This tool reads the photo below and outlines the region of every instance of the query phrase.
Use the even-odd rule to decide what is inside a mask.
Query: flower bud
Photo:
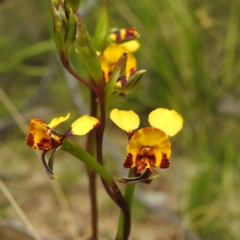
[[[54,38],[58,54],[62,62],[68,61],[69,55],[73,44],[75,40],[76,28],[76,17],[73,11],[70,7],[66,5],[65,1],[54,1],[52,5],[52,14],[54,22]]]
[[[144,73],[147,71],[145,70],[139,70],[130,75],[128,79],[127,76],[122,75],[124,76],[119,77],[115,85],[115,91],[121,93],[126,93],[132,90],[136,87]]]

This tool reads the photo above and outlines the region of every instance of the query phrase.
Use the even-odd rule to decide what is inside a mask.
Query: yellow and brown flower
[[[137,62],[135,57],[133,54],[139,47],[140,46],[137,40],[138,34],[135,28],[129,28],[127,29],[117,29],[111,32],[109,36],[111,42],[107,48],[102,53],[98,53],[100,62],[101,64],[103,76],[105,83],[107,83],[110,77],[115,65],[116,64],[123,53],[127,53],[128,54],[128,58],[126,66],[126,75],[129,76],[135,72],[137,68]]]
[[[127,148],[127,155],[122,165],[126,168],[135,168],[135,175],[138,176],[138,181],[146,181],[153,172],[157,173],[154,168],[167,168],[171,165],[169,160],[171,153],[171,145],[169,137],[174,135],[182,129],[183,120],[181,116],[175,111],[162,108],[158,108],[149,114],[149,122],[152,127],[146,127],[139,130],[134,133],[133,130],[138,128],[139,124],[138,115],[132,111],[124,111],[116,109],[112,110],[110,117],[117,126],[126,131],[129,137],[129,142]],[[130,178],[119,178],[119,180],[125,183],[131,183],[136,182],[136,178],[128,179]]]
[[[36,118],[31,119],[29,128],[29,132],[27,136],[26,137],[26,144],[30,147],[34,149],[45,150],[49,150],[54,149],[58,147],[62,144],[62,139],[63,141],[62,135],[59,134],[53,130],[55,128],[61,124],[65,121],[70,117],[70,114],[68,114],[64,117],[55,118],[48,124],[44,121],[40,119]]]
[[[99,124],[98,119],[85,115],[79,118],[72,123],[71,127],[68,131],[63,134],[57,133],[54,129],[65,121],[70,117],[69,112],[65,117],[61,117],[55,118],[48,124],[44,121],[40,119],[36,118],[31,119],[29,128],[29,132],[26,137],[26,143],[30,148],[42,150],[42,162],[45,169],[50,179],[55,179],[56,177],[52,171],[53,159],[56,151],[62,144],[64,140],[68,137],[72,135],[83,135],[87,133]],[[50,150],[53,150],[50,156],[47,165],[45,158],[46,153]]]

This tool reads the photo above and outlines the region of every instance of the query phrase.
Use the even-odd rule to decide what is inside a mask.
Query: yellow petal
[[[129,142],[127,149],[127,151],[133,154],[134,156],[136,153],[136,149],[140,150],[145,147],[150,147],[155,151],[154,149],[158,149],[162,153],[166,153],[168,158],[170,157],[171,151],[171,144],[169,138],[166,134],[166,133],[159,129],[151,127],[147,127],[139,130],[133,135]],[[157,156],[161,156],[159,155],[157,154]]]
[[[99,124],[100,124],[98,119],[95,118],[87,115],[84,115],[73,122],[71,126],[72,128],[71,130],[72,134],[77,135],[84,135],[94,128],[96,126]]]
[[[136,71],[137,67],[137,61],[135,57],[132,53],[128,53],[128,57],[126,67],[126,75],[128,76],[134,72]]]
[[[171,154],[171,144],[168,136],[164,132],[159,129],[151,127],[146,127],[148,128],[143,128],[137,131],[132,137],[129,142],[127,149],[128,154],[124,162],[124,167],[128,167],[141,166],[139,171],[143,171],[149,167],[153,171],[152,167],[165,168],[169,166],[169,158]],[[146,159],[148,159],[150,166],[147,162]],[[143,168],[144,164],[146,166]]]
[[[100,60],[102,71],[103,76],[105,84],[106,83],[107,83],[109,79],[115,65],[116,64],[112,64],[108,63],[107,59],[103,56],[100,56],[99,60]]]
[[[68,113],[65,117],[61,116],[57,118],[53,118],[51,121],[48,125],[51,129],[53,129],[60,125],[61,123],[65,121],[70,117],[70,113]]]
[[[133,73],[137,68],[137,62],[135,57],[128,48],[124,47],[126,43],[123,44],[112,44],[108,46],[105,50],[103,54],[99,55],[99,59],[101,64],[102,72],[103,70],[104,81],[107,82],[108,82],[110,76],[116,63],[117,63],[119,59],[122,55],[123,53],[127,53],[128,54],[128,58],[126,66],[126,74],[127,76]],[[132,47],[134,45],[133,43]]]
[[[124,48],[126,48],[128,52],[135,52],[140,46],[139,42],[136,40],[130,40],[132,41],[128,41],[121,44]]]
[[[172,136],[182,129],[183,123],[183,119],[181,115],[179,114],[174,110],[170,110],[163,108],[158,108],[150,113],[148,119],[151,126],[162,130],[163,131],[169,136]]]
[[[33,119],[31,119],[29,131],[28,135],[26,137],[26,144],[30,147],[36,149],[43,150],[47,150],[51,149],[51,143],[49,133],[49,128],[46,123],[43,120],[35,118]]]
[[[127,132],[132,132],[132,130],[136,129],[139,127],[140,121],[139,116],[133,111],[132,110],[128,111],[120,110],[115,108],[111,111],[110,116],[111,120],[120,128]]]
[[[35,119],[31,119],[29,132],[27,136],[26,137],[26,144],[30,147],[35,149],[44,150],[50,150],[59,147],[62,143],[62,135],[51,132],[51,128],[46,124],[46,122],[40,119],[34,118]]]
[[[115,64],[119,59],[124,52],[128,52],[128,50],[123,46],[121,45],[123,44],[112,44],[108,46],[105,50],[103,54],[104,60],[106,62],[109,64]]]

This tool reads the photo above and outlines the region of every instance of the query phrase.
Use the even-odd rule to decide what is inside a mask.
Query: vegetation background
[[[141,126],[147,126],[147,114],[158,106],[177,110],[184,118],[184,127],[178,135],[172,138],[171,168],[158,171],[160,175],[151,185],[138,184],[133,210],[133,225],[130,240],[148,239],[157,240],[184,239],[215,239],[220,240],[239,239],[240,212],[239,205],[240,163],[239,159],[240,133],[239,121],[240,117],[240,44],[239,37],[240,5],[238,0],[227,1],[169,0],[163,1],[151,0],[113,1],[109,0],[109,17],[110,27],[122,28],[135,26],[141,35],[140,40],[141,48],[137,51],[138,69],[148,69],[138,87],[126,97],[119,98],[112,106],[124,109],[131,109],[141,115]],[[30,118],[36,117],[49,121],[54,117],[71,112],[71,120],[88,111],[88,91],[65,72],[58,59],[53,41],[53,26],[49,1],[13,1],[1,0],[0,5],[0,184],[0,239],[17,239],[9,237],[14,230],[6,237],[6,227],[12,227],[16,230],[19,226],[25,228],[26,220],[21,224],[25,214],[35,229],[41,233],[44,239],[88,239],[90,231],[87,179],[84,166],[72,157],[62,152],[56,157],[55,170],[60,179],[56,181],[49,181],[39,161],[39,152],[28,148],[24,142]],[[126,150],[127,139],[124,134],[109,121],[107,126],[105,157],[106,166],[114,176],[121,176],[126,173],[121,166]],[[115,234],[119,211],[104,192],[99,181],[100,231],[101,239],[112,239]],[[102,1],[82,1],[80,11],[91,35],[93,35]],[[73,63],[82,76],[87,77],[86,68],[73,51]],[[24,212],[16,212],[16,206],[7,199],[7,190],[11,193],[15,201]],[[70,121],[61,127],[66,130],[70,125]],[[84,138],[75,138],[79,143],[83,143]]]

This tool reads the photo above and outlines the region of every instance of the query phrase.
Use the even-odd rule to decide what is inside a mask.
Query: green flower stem
[[[128,206],[130,213],[131,215],[131,211],[133,199],[134,196],[135,184],[128,184],[125,189],[124,196],[126,202]],[[121,211],[119,218],[118,225],[118,230],[116,240],[121,240],[125,239],[124,236],[124,217]],[[129,177],[133,177],[132,168],[129,173]],[[129,227],[131,227],[130,225]]]

